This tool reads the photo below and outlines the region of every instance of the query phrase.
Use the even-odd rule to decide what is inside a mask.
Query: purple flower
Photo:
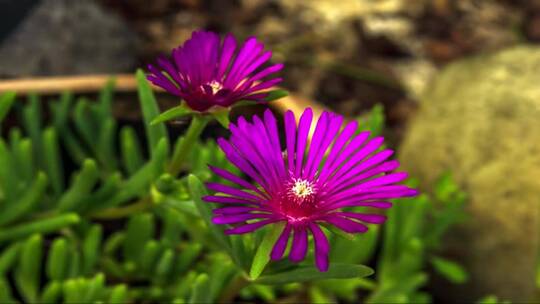
[[[286,150],[282,152],[275,116],[267,109],[262,120],[254,115],[252,124],[241,117],[236,125],[230,124],[231,138],[227,140],[219,138],[218,143],[228,159],[251,179],[253,183],[220,168],[210,167],[213,172],[237,186],[216,183],[207,183],[208,189],[224,194],[203,197],[205,201],[222,204],[221,208],[214,209],[213,223],[236,225],[224,231],[228,234],[239,234],[251,232],[266,225],[285,221],[285,226],[271,252],[271,258],[278,261],[283,255],[292,234],[292,243],[289,258],[292,262],[301,262],[307,254],[309,232],[313,235],[316,265],[320,271],[326,271],[328,267],[329,243],[320,225],[332,225],[348,233],[365,233],[368,228],[365,224],[382,224],[387,217],[379,214],[354,212],[352,207],[391,208],[390,199],[417,195],[418,191],[397,183],[407,179],[407,172],[392,172],[400,166],[397,160],[389,160],[393,153],[390,149],[380,149],[383,142],[382,136],[369,139],[370,132],[356,133],[358,125],[354,121],[349,123],[341,130],[344,117],[325,111],[318,120],[310,144],[308,140],[313,116],[312,110],[308,108],[301,117],[297,127],[294,115],[290,110],[286,113],[284,119]]]
[[[163,57],[157,60],[157,64],[148,66],[149,71],[148,80],[169,92],[182,98],[192,110],[203,112],[214,106],[228,107],[241,100],[263,101],[267,94],[261,91],[271,87],[281,82],[281,78],[266,80],[262,79],[282,69],[284,64],[276,64],[260,69],[272,56],[272,52],[263,50],[265,46],[254,37],[248,38],[236,53],[237,45],[234,35],[228,34],[222,43],[217,33],[204,31],[195,31],[190,39],[181,46],[172,50],[171,60]]]

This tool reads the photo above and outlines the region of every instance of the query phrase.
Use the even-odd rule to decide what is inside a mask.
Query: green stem
[[[90,215],[92,218],[97,219],[108,220],[121,218],[126,217],[131,215],[145,210],[152,205],[152,201],[150,197],[140,198],[137,202],[123,207],[108,208],[97,212]]]
[[[208,122],[208,118],[198,115],[194,115],[189,126],[187,131],[184,137],[179,140],[175,147],[170,165],[168,169],[169,173],[174,176],[178,175],[184,162],[187,158],[190,147],[191,149],[201,134]]]

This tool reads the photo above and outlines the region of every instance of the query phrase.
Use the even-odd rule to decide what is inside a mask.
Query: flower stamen
[[[304,180],[300,179],[296,179],[291,189],[291,194],[298,198],[303,199],[313,194],[314,194],[314,188],[311,182]]]

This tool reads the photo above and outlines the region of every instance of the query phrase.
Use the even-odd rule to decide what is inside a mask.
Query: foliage
[[[456,264],[433,255],[445,231],[460,218],[464,197],[447,174],[439,181],[433,195],[397,201],[389,213],[390,219],[381,232],[374,227],[366,234],[354,237],[348,235],[332,236],[332,265],[327,273],[318,272],[309,259],[298,265],[286,261],[268,263],[269,244],[277,236],[270,228],[248,236],[225,236],[221,228],[211,223],[212,206],[199,200],[207,192],[202,182],[215,179],[206,167],[209,163],[235,171],[212,140],[205,142],[196,139],[208,120],[182,137],[171,141],[167,127],[160,122],[176,116],[161,116],[154,96],[142,73],[138,72],[140,106],[144,121],[144,133],[129,125],[120,126],[112,112],[114,82],[109,83],[96,100],[64,94],[44,107],[37,95],[31,95],[26,105],[14,103],[15,95],[10,93],[0,96],[0,119],[4,119],[12,107],[23,128],[16,126],[4,130],[5,136],[0,139],[0,302],[55,302],[78,303],[101,302],[145,302],[206,303],[232,300],[236,297],[272,301],[280,297],[293,301],[305,301],[307,295],[313,302],[358,301],[359,296],[374,302],[428,301],[429,297],[420,291],[428,278],[426,270],[430,261],[436,270],[454,282],[463,283],[467,274]],[[366,127],[380,134],[384,121],[382,108],[375,108]],[[375,277],[367,278],[374,271],[363,264],[377,265]],[[227,121],[227,113],[220,113],[222,123]],[[271,98],[284,96],[279,90]],[[374,254],[380,246],[381,253],[377,258]]]

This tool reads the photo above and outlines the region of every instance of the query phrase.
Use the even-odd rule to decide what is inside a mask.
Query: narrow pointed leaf
[[[264,100],[268,102],[272,101],[285,97],[289,95],[288,91],[283,89],[277,89],[269,91],[267,96]]]
[[[167,138],[167,132],[165,127],[163,124],[151,125],[151,123],[159,114],[159,109],[153,93],[143,71],[139,69],[136,73],[136,75],[138,86],[138,93],[145,124],[147,138],[152,155],[154,154],[159,140],[163,138]]]
[[[275,243],[283,230],[284,226],[283,224],[276,224],[271,227],[270,230],[266,232],[266,234],[261,243],[257,248],[257,250],[253,260],[249,274],[251,279],[254,280],[258,278],[270,260],[270,254],[272,250]]]
[[[182,104],[182,105],[174,107],[160,114],[151,121],[150,125],[152,126],[157,125],[164,122],[180,118],[181,117],[188,115],[190,115],[192,112],[189,108]]]
[[[304,282],[327,279],[339,279],[360,278],[368,276],[374,273],[372,269],[366,266],[351,264],[343,264],[335,263],[330,265],[329,269],[325,272],[320,272],[315,266],[301,266],[292,270],[270,275],[263,276],[253,282],[258,284],[273,285],[278,285],[296,282]]]

